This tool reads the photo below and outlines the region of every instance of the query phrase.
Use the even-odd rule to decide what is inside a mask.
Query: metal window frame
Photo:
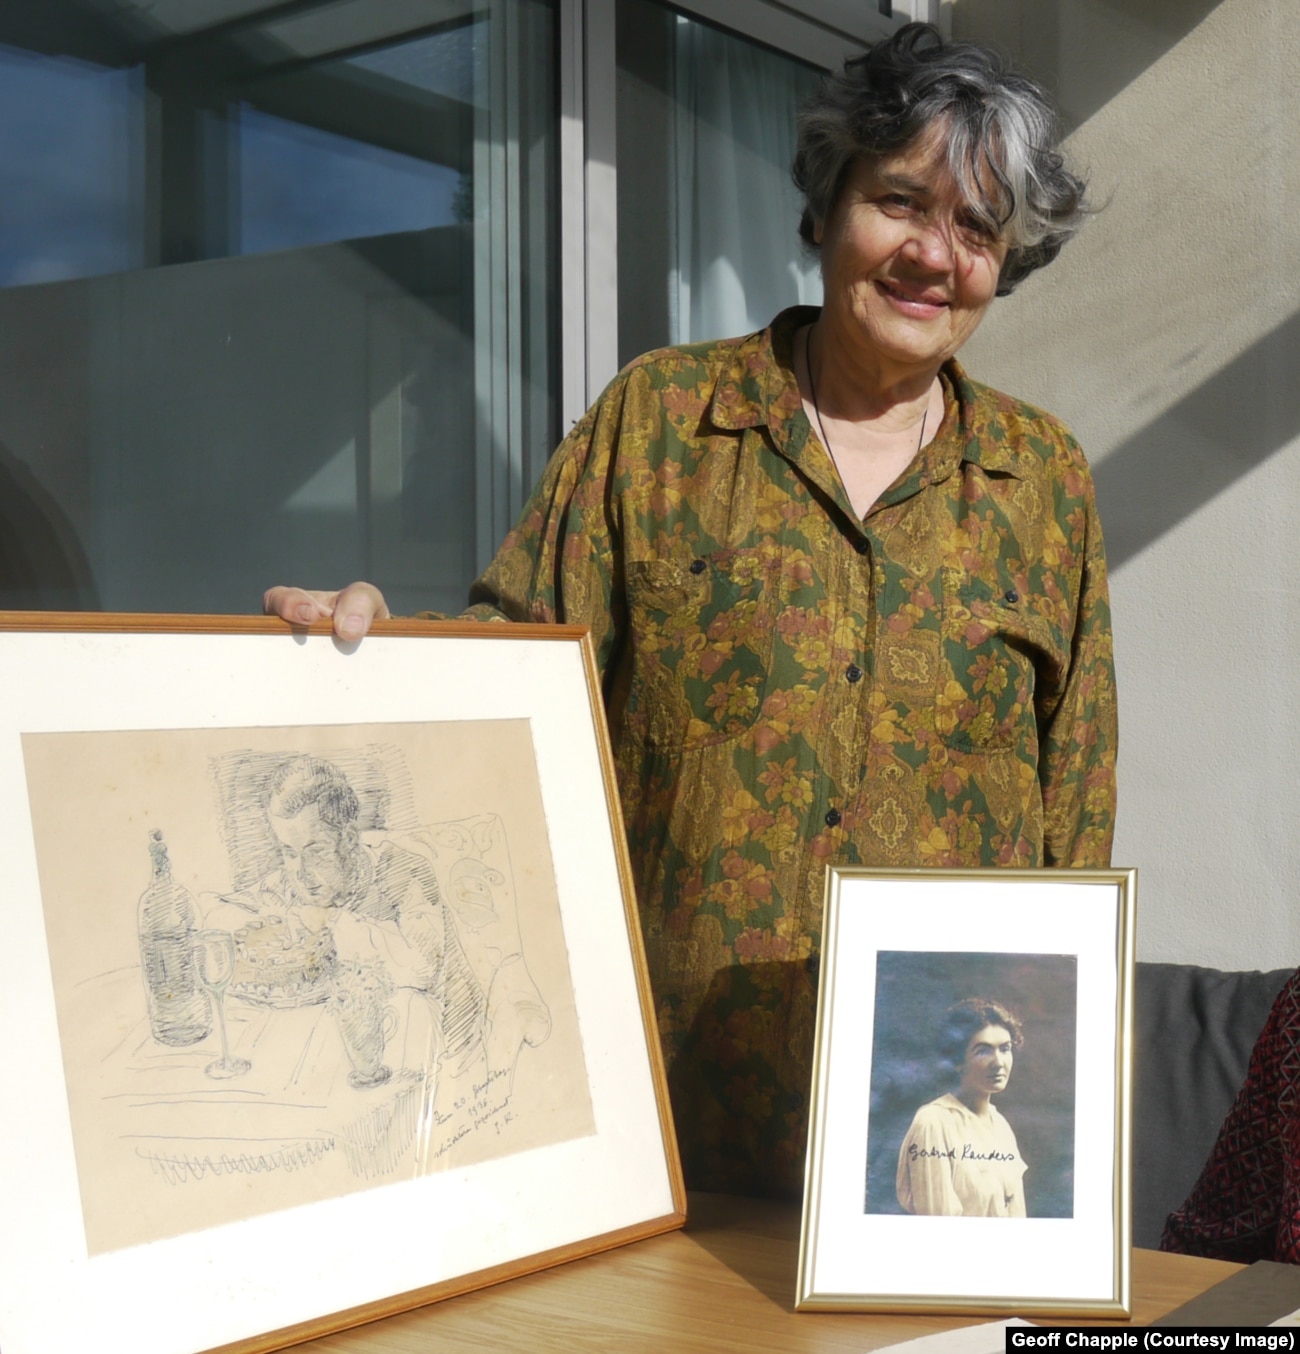
[[[617,177],[615,15],[616,0],[559,0],[560,191],[561,419],[565,433],[577,422],[617,370],[618,332],[617,259]],[[827,70],[908,21],[935,22],[946,35],[951,33],[951,0],[790,0],[671,0],[675,8]]]
[[[612,375],[617,347],[617,266],[615,88],[615,0],[559,0],[560,165],[559,170],[560,217],[561,421],[565,433],[579,419]]]

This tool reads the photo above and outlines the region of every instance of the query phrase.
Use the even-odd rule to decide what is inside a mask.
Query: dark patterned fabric
[[[1300,1264],[1300,1121],[1297,1092],[1300,1081],[1300,969],[1280,991],[1252,1054],[1245,1080],[1198,1181],[1184,1205],[1169,1216],[1161,1242],[1163,1250],[1247,1263],[1262,1259]]]

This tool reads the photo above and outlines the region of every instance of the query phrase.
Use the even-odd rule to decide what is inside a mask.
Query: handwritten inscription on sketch
[[[93,1254],[583,1136],[594,1125],[528,721],[286,729],[30,734],[23,745],[88,1247]]]

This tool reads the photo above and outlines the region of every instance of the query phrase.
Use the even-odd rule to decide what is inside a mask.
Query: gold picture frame
[[[796,1298],[798,1310],[1125,1317],[1131,1308],[1131,1047],[1136,871],[1129,869],[892,869],[831,867],[828,871],[809,1141]]]
[[[259,1354],[682,1226],[685,1200],[590,637],[577,627],[387,621],[358,646],[263,618],[0,613],[0,793],[8,939],[0,951],[0,1019],[9,1052],[7,1111],[0,1119],[0,1194],[7,1202],[0,1252],[0,1346],[9,1354],[95,1348],[101,1354]]]

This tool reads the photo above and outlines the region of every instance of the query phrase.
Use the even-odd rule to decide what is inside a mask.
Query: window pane
[[[81,277],[139,266],[143,256],[142,223],[138,212],[142,189],[143,90],[136,70],[110,70],[70,58],[42,57],[0,44],[0,140],[4,169],[4,208],[0,215],[0,286],[16,286]]]
[[[257,253],[453,224],[460,174],[453,169],[244,107],[238,114],[239,213],[238,253]]]
[[[820,303],[821,289],[816,263],[805,257],[798,237],[799,197],[789,180],[797,108],[816,86],[818,71],[728,32],[680,15],[650,0],[618,0],[618,204],[620,361],[666,343],[685,343],[763,328],[782,307],[801,302]]]
[[[0,6],[0,170],[9,189],[0,237],[0,605],[247,612],[274,580],[332,587],[355,577],[373,577],[399,612],[428,606],[456,610],[520,501],[526,477],[556,441],[555,154],[554,24],[549,0],[450,0],[423,8],[358,0],[293,6],[237,0],[148,5],[125,0],[104,16],[43,29],[39,11]],[[416,13],[424,27],[402,32],[394,17]]]

